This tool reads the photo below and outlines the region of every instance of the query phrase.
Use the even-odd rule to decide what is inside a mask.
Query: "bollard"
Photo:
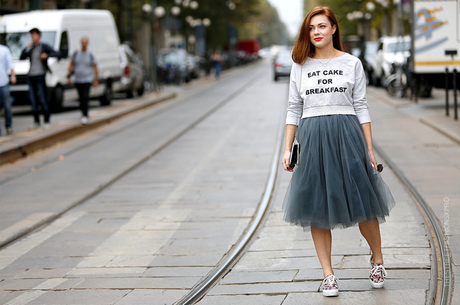
[[[449,72],[448,68],[445,69],[446,73],[445,75],[446,93],[446,99],[445,97],[446,105],[446,116],[449,116],[449,81],[448,83],[449,77]]]
[[[453,71],[453,80],[454,98],[454,119],[457,120],[458,120],[458,113],[457,96],[457,71],[455,68]]]

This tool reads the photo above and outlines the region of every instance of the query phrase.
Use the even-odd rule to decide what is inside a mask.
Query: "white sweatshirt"
[[[366,97],[366,77],[361,63],[359,59],[347,53],[343,55],[329,60],[325,59],[317,60],[318,59],[308,58],[302,67],[298,64],[294,63],[291,70],[288,107],[287,112],[286,124],[294,125],[298,125],[301,118],[338,114],[347,114],[356,115],[361,124],[366,123],[371,121]],[[326,67],[322,65],[327,63]]]

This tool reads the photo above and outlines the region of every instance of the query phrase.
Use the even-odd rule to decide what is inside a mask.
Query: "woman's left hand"
[[[370,160],[373,166],[375,172],[377,169],[377,162],[373,151],[370,151],[368,152]]]

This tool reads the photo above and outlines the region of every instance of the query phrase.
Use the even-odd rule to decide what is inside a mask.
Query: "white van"
[[[99,98],[102,105],[110,104],[113,92],[119,91],[121,86],[120,82],[121,76],[119,48],[119,37],[112,13],[106,10],[44,10],[5,15],[0,20],[0,42],[5,44],[10,48],[15,66],[15,72],[17,76],[17,84],[11,86],[11,93],[20,103],[28,100],[27,96],[28,92],[27,77],[30,66],[29,59],[19,60],[20,55],[25,46],[31,41],[29,30],[36,27],[42,32],[41,41],[49,45],[62,54],[62,58],[48,58],[48,64],[52,73],[47,73],[46,80],[52,109],[58,109],[63,105],[64,95],[66,100],[79,98],[75,87],[68,85],[67,77],[70,58],[73,52],[81,48],[80,41],[82,37],[88,37],[89,41],[88,49],[94,53],[98,62],[99,76],[99,86],[90,90],[90,96]]]

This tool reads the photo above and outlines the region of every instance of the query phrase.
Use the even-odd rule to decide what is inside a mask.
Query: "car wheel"
[[[127,98],[133,98],[134,96],[134,90],[135,92],[134,88],[130,88],[127,92],[126,90]]]
[[[52,91],[50,103],[50,110],[54,112],[58,112],[62,110],[63,103],[64,99],[64,88],[59,85],[57,85]]]
[[[368,71],[367,73],[368,79],[368,85],[374,85],[374,77],[372,71]]]
[[[380,81],[380,85],[383,86],[385,83],[385,81],[387,77],[386,77],[384,72],[382,69],[381,75],[379,81]]]
[[[279,77],[275,75],[274,78],[275,83],[277,80],[278,82]]]
[[[381,86],[380,82],[380,78],[378,77],[377,76],[375,73],[372,73],[372,84],[377,87]]]
[[[112,98],[112,90],[111,83],[108,81],[104,90],[104,91],[103,95],[99,98],[101,106],[107,106],[111,104]]]
[[[143,95],[145,90],[144,83],[145,82],[142,82],[141,86],[138,90],[137,88],[137,92],[138,96],[142,96]]]

